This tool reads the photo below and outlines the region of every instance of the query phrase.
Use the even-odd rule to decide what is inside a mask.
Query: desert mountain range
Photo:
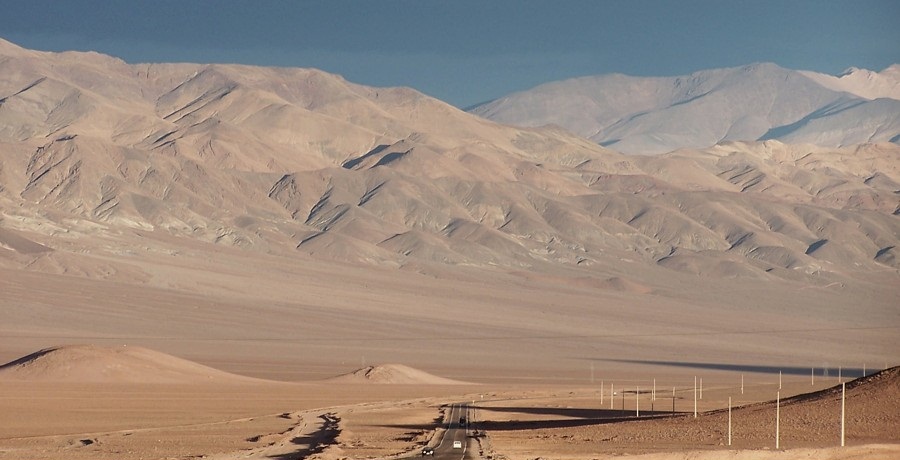
[[[900,142],[900,64],[895,64],[880,72],[851,68],[838,76],[786,69],[768,62],[740,67],[699,71],[688,75],[672,77],[637,77],[615,74],[584,77],[548,83],[471,108],[472,112],[502,123],[526,126],[557,125],[618,151],[636,154],[658,154],[682,148],[703,148],[726,141],[753,141],[776,140],[789,144],[808,143],[826,147],[841,147],[863,143]]]
[[[422,321],[419,337],[442,329],[444,308],[462,312],[454,319],[482,333],[541,338],[545,332],[580,335],[596,330],[591,315],[628,324],[632,312],[655,321],[665,309],[708,311],[703,289],[764,291],[762,297],[721,294],[739,310],[758,303],[754,322],[800,302],[795,324],[814,318],[823,326],[891,326],[900,297],[900,222],[900,146],[883,137],[847,137],[867,143],[831,147],[779,140],[732,141],[712,135],[704,148],[685,148],[654,156],[628,156],[558,127],[521,128],[489,121],[407,88],[371,88],[313,69],[187,64],[131,64],[97,53],[31,51],[0,40],[0,267],[6,274],[7,333],[122,336],[133,333],[158,340],[173,336],[258,337],[258,330],[294,340],[303,324],[329,324],[333,333],[389,334],[403,321]],[[797,81],[798,74],[765,65],[715,72],[720,85],[742,86],[756,74],[773,73]],[[36,319],[37,312],[56,304],[51,291],[57,291],[88,313],[103,311],[103,321],[58,309]],[[852,98],[802,76],[823,104],[853,104]],[[882,98],[853,107],[889,107],[864,113],[897,116],[896,101]],[[452,279],[473,283],[429,298],[416,290],[441,289]],[[595,309],[581,300],[615,299],[602,309],[629,305],[630,312]],[[191,305],[182,324],[168,321],[181,305]],[[234,315],[216,315],[215,297],[231,307]],[[411,285],[387,294],[395,279],[409,276]],[[559,319],[547,320],[546,309],[568,307]],[[744,124],[763,135],[779,125]],[[535,300],[552,289],[573,289],[562,295]],[[672,107],[691,108],[718,93]],[[148,291],[117,294],[136,285]],[[694,318],[677,321],[691,329]],[[120,307],[134,303],[129,317]]]
[[[316,70],[210,65],[132,65],[98,54],[32,52],[4,42],[0,106],[5,245],[17,253],[43,253],[45,249],[24,241],[14,216],[74,219],[112,227],[154,230],[255,250],[298,250],[324,257],[391,264],[420,259],[447,264],[490,264],[521,268],[541,264],[604,265],[610,258],[632,257],[667,268],[727,276],[792,276],[792,272],[841,272],[848,266],[873,269],[896,266],[900,148],[888,143],[834,149],[777,142],[731,143],[648,158],[627,157],[560,131],[519,129],[487,122],[408,89],[372,89]]]

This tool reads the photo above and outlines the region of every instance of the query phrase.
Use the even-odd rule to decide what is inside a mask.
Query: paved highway
[[[450,408],[446,430],[443,435],[439,444],[434,447],[434,459],[441,460],[461,460],[467,458],[474,458],[470,455],[469,448],[470,448],[468,435],[469,433],[469,413],[467,405],[461,404],[453,404]],[[460,447],[453,447],[458,442]]]

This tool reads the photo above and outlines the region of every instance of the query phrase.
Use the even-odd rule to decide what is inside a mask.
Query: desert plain
[[[840,400],[834,393],[782,406],[780,449],[775,449],[773,400],[830,388],[861,376],[881,370],[890,352],[867,344],[892,344],[892,331],[873,326],[847,331],[837,344],[827,322],[812,332],[801,332],[808,321],[763,308],[708,315],[710,323],[691,321],[689,302],[673,304],[684,315],[659,315],[645,294],[486,271],[466,276],[357,268],[349,264],[317,262],[281,265],[278,258],[216,251],[215,262],[176,279],[191,290],[92,281],[77,277],[5,270],[1,282],[9,318],[21,318],[19,328],[5,327],[2,337],[3,362],[27,358],[0,370],[0,458],[392,458],[414,454],[440,437],[448,404],[470,403],[473,427],[485,435],[474,439],[468,455],[495,458],[602,458],[633,454],[654,458],[891,458],[898,454],[898,374],[895,368],[869,390],[849,390],[846,447],[840,447]],[[185,269],[177,256],[158,250],[141,257],[147,269],[175,273]],[[578,320],[554,324],[554,334],[529,329],[548,320],[546,304]],[[734,444],[727,446],[725,415],[728,396],[734,405]],[[704,385],[698,419],[692,419],[694,376]],[[733,324],[734,333],[702,332],[710,324]],[[240,290],[228,285],[243,275],[259,281]],[[795,295],[816,297],[817,290],[801,290]],[[58,347],[36,357],[25,356],[48,347]],[[629,304],[628,315],[617,313],[623,303]],[[670,419],[673,398],[678,416]],[[582,327],[585,320],[599,328]]]

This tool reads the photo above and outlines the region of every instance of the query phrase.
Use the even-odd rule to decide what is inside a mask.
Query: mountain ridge
[[[643,286],[642,275],[620,272],[619,260],[637,260],[652,272],[664,269],[724,278],[746,276],[818,282],[823,271],[835,279],[897,267],[892,248],[900,246],[896,220],[900,146],[884,143],[835,148],[777,142],[726,142],[704,149],[682,149],[661,156],[629,157],[557,128],[517,128],[488,121],[407,88],[369,88],[318,70],[195,64],[130,64],[97,54],[33,53],[15,50],[0,61],[0,147],[5,153],[0,166],[0,225],[17,238],[0,262],[11,267],[62,267],[79,259],[50,236],[119,238],[132,232],[163,232],[183,239],[273,254],[303,254],[349,262],[399,267],[417,265],[498,267],[509,270],[585,270],[602,279],[622,278]],[[774,71],[770,64],[681,80],[678,98],[697,102],[737,71],[750,81],[754,74]],[[783,75],[814,85],[806,77],[774,68]],[[49,248],[28,253],[14,248]]]
[[[860,143],[891,142],[900,132],[900,66],[894,65],[879,73],[856,69],[838,78],[812,72],[785,69],[771,63],[758,63],[745,66],[700,71],[687,75],[668,77],[632,77],[621,74],[589,76],[546,83],[472,108],[468,111],[499,122],[522,126],[557,125],[605,146],[630,154],[658,154],[682,148],[705,148],[724,141],[777,139],[792,143],[809,143],[829,147],[841,147]],[[856,106],[853,117],[836,121],[828,107]],[[806,118],[829,120],[818,124],[802,123]],[[856,127],[857,122],[874,128],[860,129]],[[843,130],[856,130],[848,134],[835,133]]]

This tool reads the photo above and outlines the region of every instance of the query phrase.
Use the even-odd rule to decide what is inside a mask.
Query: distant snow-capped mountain
[[[868,99],[888,98],[900,100],[900,64],[895,64],[879,72],[852,67],[846,70],[840,76],[835,76],[808,71],[799,72],[829,89],[846,92]]]
[[[557,125],[619,151],[638,154],[658,154],[681,148],[704,148],[726,140],[748,141],[775,139],[793,143],[811,143],[828,147],[838,147],[861,143],[897,141],[900,134],[900,65],[894,65],[880,72],[851,68],[839,77],[810,72],[785,69],[769,62],[741,67],[700,71],[686,76],[668,77],[635,77],[618,74],[585,77],[548,83],[474,107],[469,111],[497,122],[529,127]]]

